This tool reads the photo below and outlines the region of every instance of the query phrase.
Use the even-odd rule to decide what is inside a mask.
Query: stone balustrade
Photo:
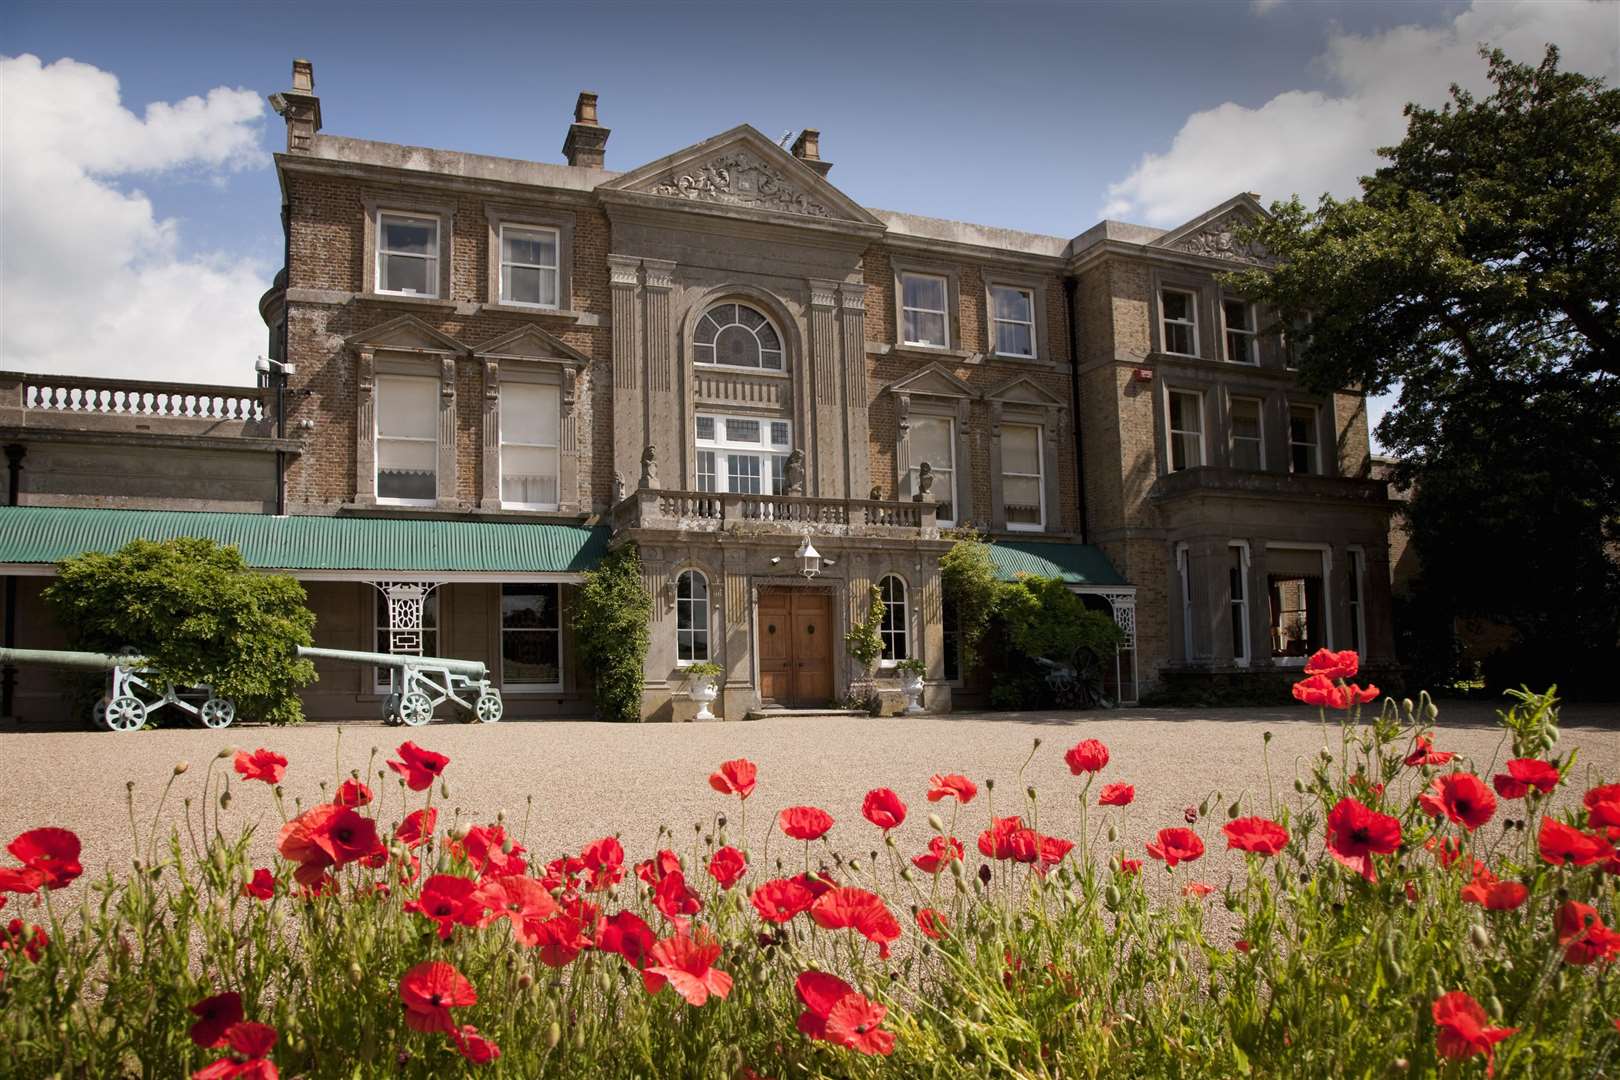
[[[33,428],[148,431],[187,434],[269,436],[274,410],[272,391],[256,387],[10,372],[0,372],[0,425]]]
[[[611,519],[615,528],[668,528],[698,531],[734,531],[758,529],[786,533],[844,533],[868,535],[898,532],[920,537],[938,535],[937,510],[935,502],[828,498],[787,495],[720,493],[673,489],[642,488],[631,493],[614,508]]]

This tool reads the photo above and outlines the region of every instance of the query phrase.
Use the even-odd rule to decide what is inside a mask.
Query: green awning
[[[1074,543],[1030,541],[998,541],[990,545],[989,550],[998,580],[1011,581],[1022,575],[1058,578],[1067,584],[1102,587],[1126,585],[1125,581],[1115,570],[1104,553],[1094,546]]]
[[[50,564],[86,551],[114,552],[134,539],[206,538],[237,547],[251,567],[294,571],[364,571],[414,573],[576,573],[593,568],[607,551],[609,529],[562,524],[360,517],[286,516],[236,513],[0,506],[0,564]]]

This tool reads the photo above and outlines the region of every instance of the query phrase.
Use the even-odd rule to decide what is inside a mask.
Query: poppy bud
[[[1555,977],[1554,982],[1555,989],[1560,993],[1567,991],[1568,981],[1567,974],[1564,969],[1560,968]]]
[[[1471,930],[1471,938],[1476,947],[1483,950],[1491,948],[1491,940],[1490,935],[1485,926],[1476,923]]]
[[[134,780],[126,781],[126,793],[132,793],[134,789],[135,785]]]
[[[1111,842],[1115,842],[1118,838],[1117,829],[1113,823],[1110,823],[1107,832],[1108,840]]]
[[[548,1049],[553,1049],[559,1044],[561,1037],[561,1032],[560,1025],[557,1020],[553,1019],[548,1026],[546,1036],[546,1040]]]
[[[899,873],[900,879],[904,881],[909,882],[913,880],[913,874],[911,869],[908,865],[907,867],[902,867]]]
[[[1408,697],[1401,699],[1400,704],[1401,709],[1406,715],[1410,716],[1414,709],[1414,704],[1411,698]]]
[[[1497,996],[1491,995],[1487,1002],[1487,1006],[1492,1017],[1499,1021],[1503,1019],[1504,1015],[1504,1008],[1502,1003]]]
[[[228,746],[221,749],[216,755],[216,760],[222,760],[231,757],[235,752],[233,747],[228,747]]]
[[[927,820],[931,828],[936,832],[942,834],[945,832],[945,826],[941,818],[936,813],[930,813]]]
[[[1104,898],[1105,906],[1110,910],[1116,910],[1122,901],[1122,894],[1116,885],[1111,883],[1104,889]]]
[[[1199,820],[1203,807],[1194,807],[1190,805],[1184,809],[1184,820],[1189,824],[1194,824]]]
[[[218,802],[221,810],[228,810],[232,800],[231,791],[227,788],[221,792]]]
[[[1268,730],[1263,732],[1263,742],[1268,743],[1273,739],[1273,733]]]
[[[449,794],[447,781],[441,779],[440,790],[441,794],[441,798],[448,800],[450,796]]]
[[[517,979],[517,985],[520,990],[526,990],[533,985],[533,976],[526,972]]]
[[[1303,794],[1306,789],[1302,780],[1296,777],[1294,783],[1294,787],[1297,793]]]
[[[978,873],[978,879],[985,885],[989,884],[992,877],[992,872],[988,864],[981,864]]]
[[[961,859],[953,859],[949,864],[950,871],[956,878],[961,878],[965,872]]]
[[[349,970],[349,974],[350,980],[353,985],[358,986],[363,982],[364,976],[364,971],[358,963],[351,963]]]
[[[576,1050],[584,1050],[586,1043],[586,1032],[583,1025],[577,1025],[574,1030],[573,1045]]]
[[[1240,811],[1239,800],[1234,800],[1227,808],[1227,816],[1229,820],[1238,818]]]
[[[891,832],[885,830],[883,837],[883,841],[886,847],[893,849],[897,847],[897,843],[894,838]]]

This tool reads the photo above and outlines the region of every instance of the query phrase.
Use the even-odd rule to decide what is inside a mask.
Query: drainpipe
[[[1079,370],[1080,364],[1080,332],[1076,302],[1077,279],[1070,274],[1063,279],[1065,316],[1068,330],[1071,355],[1071,406],[1073,418],[1073,446],[1075,458],[1077,499],[1080,518],[1080,538],[1082,543],[1086,542],[1089,535],[1080,416]]]
[[[15,648],[17,592],[17,579],[15,575],[7,575],[4,584],[4,605],[3,644],[8,649]],[[8,465],[8,506],[19,505],[21,467],[27,449],[21,444],[11,444],[4,447]],[[0,717],[8,719],[13,718],[17,671],[15,665],[7,664],[0,671]]]

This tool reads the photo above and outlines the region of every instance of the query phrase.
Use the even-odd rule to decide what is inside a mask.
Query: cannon
[[[214,729],[226,728],[235,720],[236,708],[232,700],[214,694],[211,687],[202,684],[182,689],[159,677],[147,658],[134,653],[108,654],[91,652],[0,648],[0,665],[32,665],[87,671],[110,672],[110,689],[92,708],[91,721],[96,728],[112,731],[132,731],[140,729],[152,713],[170,705],[185,714],[193,725]]]
[[[428,723],[439,705],[448,699],[465,711],[465,722],[495,723],[503,717],[504,706],[499,689],[489,680],[487,666],[481,662],[407,654],[379,653],[312,647],[298,647],[298,656],[389,668],[399,673],[396,683],[384,706],[384,723],[420,726]]]

